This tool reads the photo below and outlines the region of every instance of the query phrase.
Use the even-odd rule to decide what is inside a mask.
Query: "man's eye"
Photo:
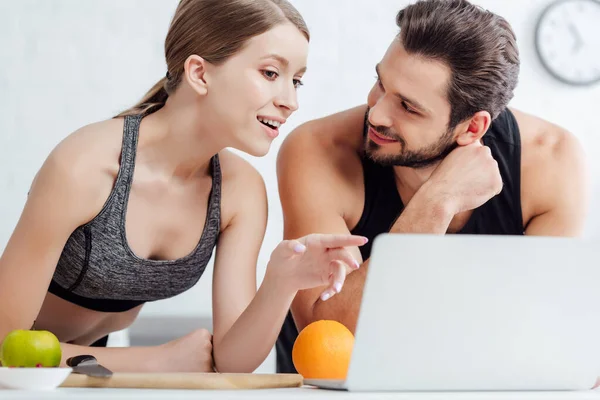
[[[403,109],[404,107],[406,111],[410,113],[415,114],[417,113],[414,109],[410,108],[406,102],[402,102]]]

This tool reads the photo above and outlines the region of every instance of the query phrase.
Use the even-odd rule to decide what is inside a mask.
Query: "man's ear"
[[[196,55],[192,55],[185,61],[184,68],[184,78],[192,89],[200,95],[206,95],[208,91],[207,76],[207,61],[201,57]]]
[[[491,115],[486,111],[479,111],[470,119],[459,125],[457,140],[458,145],[465,146],[480,140],[490,127],[492,120]]]

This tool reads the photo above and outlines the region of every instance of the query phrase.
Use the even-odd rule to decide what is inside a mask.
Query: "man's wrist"
[[[456,207],[455,203],[450,196],[444,194],[444,192],[431,185],[424,185],[413,197],[391,229],[389,233],[445,233],[450,223],[456,214]]]
[[[432,182],[428,181],[419,189],[413,198],[417,204],[421,204],[435,216],[444,219],[452,219],[457,213],[457,206],[453,197],[449,195]]]

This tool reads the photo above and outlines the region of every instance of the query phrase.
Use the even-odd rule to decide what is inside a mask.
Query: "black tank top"
[[[474,211],[466,225],[460,230],[459,234],[524,235],[524,230],[521,203],[521,141],[519,128],[516,120],[510,109],[505,109],[492,123],[490,128],[483,138],[484,144],[490,148],[493,156],[498,163],[500,172],[504,185],[502,192]],[[373,241],[379,234],[388,232],[404,207],[396,186],[393,168],[379,165],[367,157],[362,157],[365,196],[363,212],[358,223],[350,233],[369,237],[369,242],[359,249],[364,261],[369,258]],[[277,373],[296,373],[291,357],[293,345],[298,333],[290,312],[288,314],[276,343],[277,357]]]

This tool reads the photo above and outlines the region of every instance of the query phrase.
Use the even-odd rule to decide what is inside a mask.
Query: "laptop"
[[[375,238],[355,336],[355,343],[347,376],[345,381],[305,380],[305,384],[322,388],[352,391],[543,391],[592,389],[600,374],[600,249],[593,242],[563,238],[475,235],[427,235],[385,234]]]

